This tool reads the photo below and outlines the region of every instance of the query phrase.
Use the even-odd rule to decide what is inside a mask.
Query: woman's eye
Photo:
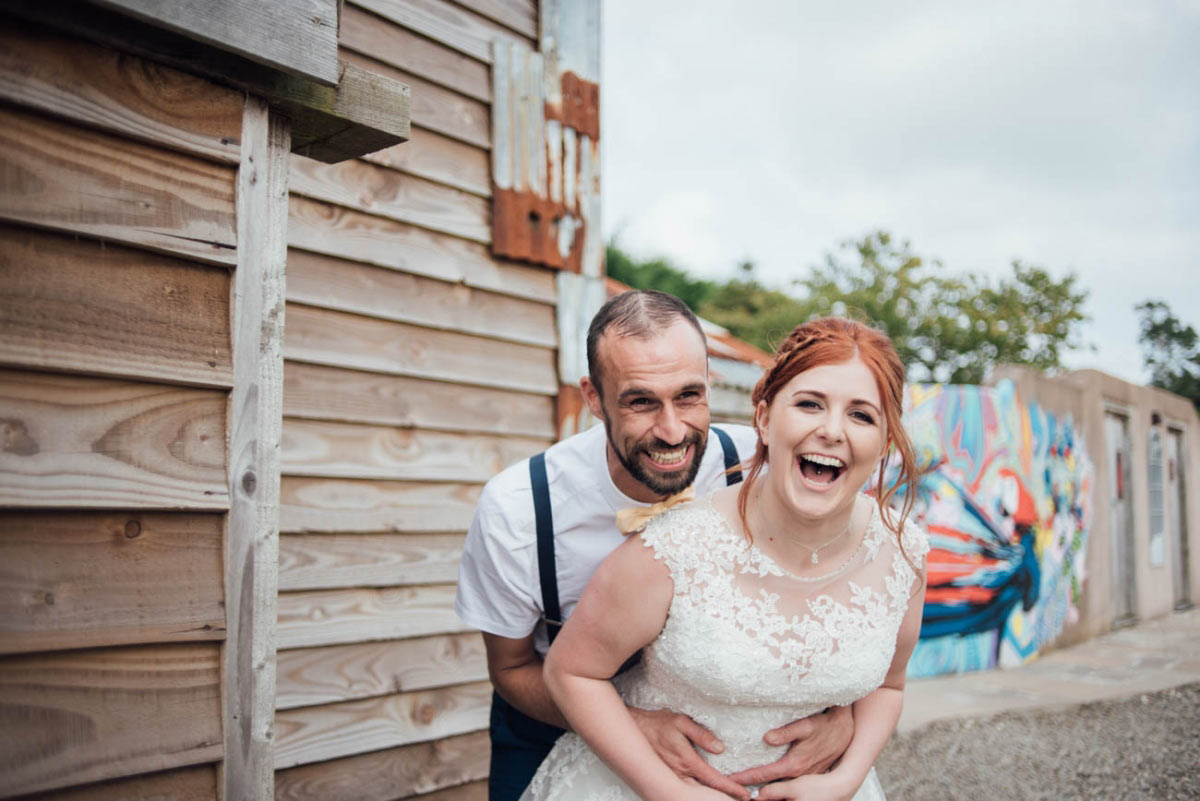
[[[855,411],[851,415],[858,419],[869,424],[874,424],[874,418],[869,414],[865,412],[861,411]]]
[[[801,400],[796,403],[798,408],[809,409],[814,409],[819,408],[819,404],[813,400]]]

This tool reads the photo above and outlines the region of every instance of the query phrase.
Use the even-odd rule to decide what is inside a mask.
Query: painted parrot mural
[[[918,677],[1011,665],[1028,661],[1079,615],[1076,606],[1084,578],[1084,562],[1090,519],[1093,470],[1070,416],[1061,419],[1034,404],[1023,404],[1009,380],[992,387],[941,385],[911,385],[907,388],[905,424],[915,446],[920,477],[915,493],[914,517],[929,532],[928,581],[920,640],[909,664],[909,676]]]

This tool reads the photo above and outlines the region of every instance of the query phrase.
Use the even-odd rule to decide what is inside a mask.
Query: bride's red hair
[[[875,490],[875,496],[885,525],[899,536],[913,507],[913,491],[906,492],[897,518],[890,504],[901,486],[912,486],[916,473],[915,458],[912,444],[902,424],[905,369],[892,343],[884,334],[862,323],[838,317],[827,317],[809,321],[795,328],[777,350],[774,363],[758,381],[751,398],[755,409],[761,401],[769,406],[781,389],[796,376],[810,369],[827,364],[839,364],[858,356],[874,376],[881,399],[888,438],[887,448],[880,464]],[[768,460],[767,448],[760,437],[738,497],[739,517],[748,536],[747,507],[750,490]],[[899,456],[900,466],[897,482],[884,487],[886,465],[892,452]]]

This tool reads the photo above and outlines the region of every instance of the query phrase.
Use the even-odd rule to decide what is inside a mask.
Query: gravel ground
[[[1020,801],[1024,799],[1152,799],[1159,801],[1200,798],[1200,687],[1200,683],[1114,701],[1097,702],[1063,710],[1010,712],[986,718],[937,721],[913,732],[894,736],[875,765],[889,801],[929,801],[953,799]]]

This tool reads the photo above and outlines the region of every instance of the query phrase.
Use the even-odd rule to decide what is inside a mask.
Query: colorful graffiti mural
[[[905,423],[916,448],[921,477],[915,492],[914,517],[929,531],[928,584],[920,639],[909,665],[909,676],[917,677],[1011,665],[1028,661],[1078,616],[1077,604],[1085,574],[1084,560],[1091,515],[1092,466],[1070,417],[1062,418],[1019,399],[1011,381],[992,387],[911,384],[907,389]]]

